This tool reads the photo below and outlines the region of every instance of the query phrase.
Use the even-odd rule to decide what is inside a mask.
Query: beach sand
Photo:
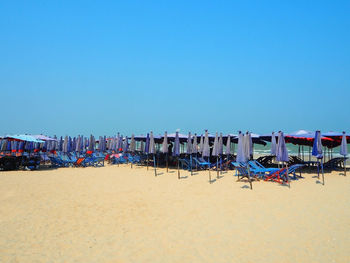
[[[270,262],[350,262],[350,173],[346,178],[338,172],[327,173],[325,186],[318,183],[315,174],[303,174],[305,179],[291,182],[291,188],[268,182],[254,182],[252,191],[245,182],[237,182],[232,171],[224,174],[221,178],[211,184],[208,183],[208,172],[204,171],[191,176],[189,172],[181,171],[182,179],[178,180],[176,170],[166,173],[164,169],[160,169],[156,178],[152,169],[124,165],[99,168],[64,168],[51,170],[0,172],[0,262]]]

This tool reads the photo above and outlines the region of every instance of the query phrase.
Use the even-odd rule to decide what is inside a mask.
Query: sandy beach
[[[350,262],[350,176],[345,177],[338,172],[327,173],[325,187],[318,183],[315,174],[303,173],[304,179],[292,182],[290,188],[269,182],[254,182],[252,191],[245,182],[237,182],[231,170],[213,183],[208,184],[208,171],[200,172],[193,175],[185,171],[181,172],[182,179],[178,180],[175,170],[166,173],[164,169],[160,169],[156,178],[152,169],[124,165],[99,168],[63,168],[51,170],[0,172],[0,262],[310,262]]]

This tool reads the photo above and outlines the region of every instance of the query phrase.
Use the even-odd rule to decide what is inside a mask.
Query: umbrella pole
[[[168,174],[168,153],[166,153],[166,170]]]
[[[251,191],[252,189],[252,183],[250,175],[250,169],[248,164],[247,166],[248,176],[248,180],[250,185]]]
[[[219,178],[219,174],[218,163],[218,155],[216,159],[217,159],[216,169],[217,173],[217,178]]]
[[[210,169],[210,165],[208,165],[209,177],[209,183],[211,183],[211,176]],[[209,162],[209,156],[208,158],[208,164]]]
[[[191,176],[193,176],[192,162],[192,154],[190,154],[190,166]]]
[[[344,163],[343,161],[344,169],[344,176],[346,176],[346,158],[344,155]]]
[[[154,168],[155,176],[157,176],[156,162],[155,154],[153,154],[153,158]]]
[[[320,162],[319,160],[317,166],[318,176],[318,180],[320,178],[319,173],[320,173],[319,169],[320,171]]]
[[[147,158],[146,156],[146,161],[147,171],[148,169],[148,153],[146,154]]]
[[[323,185],[325,185],[324,175],[323,164],[323,159],[321,159],[321,165],[322,175]]]
[[[177,157],[177,165],[178,175],[178,179],[180,179],[180,175],[179,166],[179,157]]]

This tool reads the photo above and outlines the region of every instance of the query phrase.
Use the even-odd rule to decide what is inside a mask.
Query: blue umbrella
[[[276,160],[279,162],[287,162],[289,161],[289,157],[287,148],[286,146],[283,132],[279,132],[278,136],[278,140],[276,156]]]
[[[340,149],[340,154],[344,156],[344,174],[346,177],[346,157],[348,153],[347,144],[347,140],[345,132],[343,132],[342,137],[342,139]]]
[[[179,133],[177,132],[176,131],[174,143],[173,156],[179,156],[180,154],[180,144]]]
[[[323,162],[323,148],[321,139],[321,135],[320,131],[316,131],[315,134],[313,146],[312,151],[312,155],[316,157],[318,161],[318,179],[319,177],[319,166],[321,166],[322,175],[323,183],[324,186],[324,179]]]

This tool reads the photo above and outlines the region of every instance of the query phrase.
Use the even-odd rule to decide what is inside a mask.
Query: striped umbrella
[[[178,131],[176,131],[174,144],[173,155],[177,157],[177,161],[178,175],[178,179],[180,179],[179,163],[180,147],[180,142],[179,135]]]
[[[203,143],[202,158],[207,157],[208,161],[209,164],[210,162],[209,158],[210,156],[209,139],[208,131],[206,130],[205,130],[205,134],[204,136]],[[213,182],[211,180],[210,166],[208,170],[209,172],[209,183]]]

